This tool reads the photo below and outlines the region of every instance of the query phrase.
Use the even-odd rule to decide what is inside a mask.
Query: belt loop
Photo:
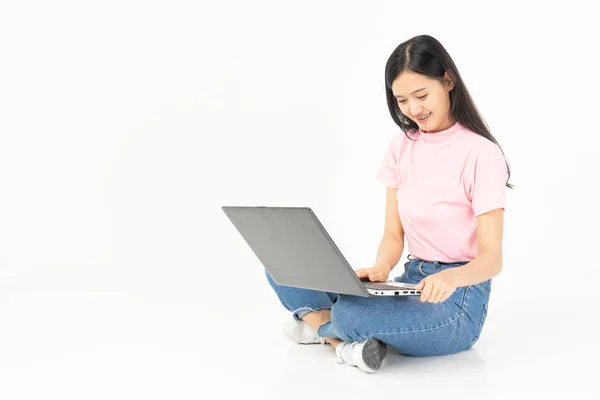
[[[440,268],[440,264],[439,261],[434,261],[433,263],[435,268]]]

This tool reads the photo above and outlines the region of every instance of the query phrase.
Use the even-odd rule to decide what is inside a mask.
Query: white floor
[[[163,286],[131,281],[113,285],[93,283],[91,279],[62,284],[49,273],[46,280],[31,281],[31,276],[2,276],[0,297],[0,399],[204,399],[223,398],[295,399],[334,397],[338,399],[365,399],[375,390],[377,397],[413,395],[449,399],[504,399],[513,397],[598,399],[598,360],[600,356],[597,326],[593,325],[598,316],[596,297],[536,297],[510,300],[506,291],[495,289],[504,295],[491,303],[488,320],[481,340],[469,351],[450,356],[430,358],[412,358],[395,354],[389,354],[378,374],[366,374],[355,368],[337,364],[331,346],[293,344],[282,335],[282,322],[288,315],[260,276],[254,283],[258,288],[254,294],[231,301],[231,297],[214,292],[205,294],[180,280],[180,294],[175,291],[176,280],[166,281]],[[241,284],[232,282],[231,289],[243,291]]]

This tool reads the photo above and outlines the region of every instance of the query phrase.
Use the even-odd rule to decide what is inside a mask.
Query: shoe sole
[[[321,344],[325,345],[330,344],[326,341],[323,342],[323,343],[320,341],[315,341],[311,340],[307,341],[297,341],[293,340],[297,343],[302,345],[306,345]]]
[[[379,370],[381,366],[382,362],[385,357],[387,353],[387,346],[378,340],[373,338],[368,340],[363,347],[362,353],[362,357],[366,365],[373,370]]]

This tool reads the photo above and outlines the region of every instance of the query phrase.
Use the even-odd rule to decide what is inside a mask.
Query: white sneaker
[[[387,353],[387,346],[383,343],[376,339],[372,338],[357,342],[341,342],[336,349],[336,354],[338,358],[338,363],[345,363],[351,366],[356,366],[360,369],[366,372],[375,372],[380,369],[383,360]]]
[[[327,343],[323,337],[318,336],[317,332],[309,326],[306,322],[302,321],[296,321],[294,317],[290,318],[292,319],[286,321],[284,325],[284,332],[285,336],[294,341],[300,344],[325,344]]]

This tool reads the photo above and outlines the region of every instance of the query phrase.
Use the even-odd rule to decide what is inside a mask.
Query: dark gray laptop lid
[[[222,209],[274,280],[280,285],[320,290],[336,293],[351,294],[365,297],[369,295],[351,267],[313,212],[309,207],[279,207],[223,206]]]

